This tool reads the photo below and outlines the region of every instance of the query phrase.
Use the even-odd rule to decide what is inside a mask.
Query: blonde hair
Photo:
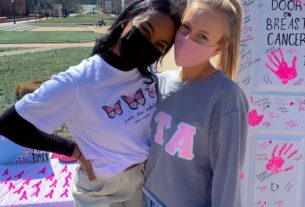
[[[241,4],[240,0],[195,0],[188,6],[186,10],[200,8],[200,6],[207,6],[217,12],[219,12],[225,15],[227,23],[226,33],[219,43],[222,48],[222,52],[218,55],[213,58],[213,63],[215,67],[221,70],[229,77],[234,80],[237,78],[237,74],[239,65],[240,57],[240,48],[241,32],[243,16],[243,8]]]

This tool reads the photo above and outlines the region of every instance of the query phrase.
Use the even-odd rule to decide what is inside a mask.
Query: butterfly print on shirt
[[[123,95],[121,97],[128,105],[130,108],[134,110],[138,109],[138,106],[139,104],[143,106],[144,105],[145,105],[146,100],[143,93],[141,89],[140,89],[136,91],[134,98],[133,98]]]
[[[114,119],[116,115],[120,115],[124,112],[123,111],[121,107],[121,102],[119,99],[115,104],[113,108],[108,106],[104,106],[102,107],[105,111],[107,113],[108,117],[113,119],[113,117]]]
[[[156,85],[149,87],[145,89],[148,93],[149,97],[154,98],[155,98],[157,93],[156,92]]]

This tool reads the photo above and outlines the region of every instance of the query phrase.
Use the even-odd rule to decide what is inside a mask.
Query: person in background
[[[149,127],[152,115],[155,110],[157,98],[155,77],[153,73],[154,69],[151,65],[162,57],[170,48],[173,44],[175,33],[180,23],[180,17],[178,11],[169,0],[137,0],[124,10],[111,27],[109,34],[97,41],[91,56],[80,63],[57,75],[52,76],[51,80],[44,82],[37,90],[25,96],[0,116],[0,134],[17,143],[26,147],[53,152],[77,158],[82,163],[76,174],[73,189],[74,200],[77,207],[143,207],[143,193],[141,189],[143,182],[143,163],[147,158],[149,150]],[[64,122],[76,141],[69,140],[52,133]]]
[[[143,189],[145,196],[146,207],[241,207],[240,186],[240,174],[244,160],[247,134],[247,118],[248,104],[244,93],[234,81],[236,77],[239,63],[239,50],[242,19],[242,7],[239,0],[196,0],[186,8],[181,25],[176,35],[175,44],[175,60],[177,65],[182,67],[177,70],[164,72],[158,76],[159,84],[160,100],[151,125],[151,148],[145,171],[145,183]],[[219,58],[215,60],[214,67],[210,59]]]

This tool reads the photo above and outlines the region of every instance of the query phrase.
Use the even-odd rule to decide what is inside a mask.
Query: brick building
[[[0,0],[0,16],[7,16],[9,17],[14,15],[26,15],[27,11],[26,10],[26,0],[14,0],[14,5],[15,9],[14,8],[13,10],[13,5],[11,1],[12,0]],[[14,9],[15,10],[15,14],[14,11]]]
[[[100,2],[102,6],[103,10],[101,10],[105,13],[108,13],[117,14],[121,13],[124,8],[125,8],[133,2],[136,0],[101,0]],[[183,10],[186,6],[188,2],[188,1],[192,1],[190,0],[172,0],[174,1],[178,1],[178,2],[181,6],[181,10]]]
[[[0,0],[0,16],[5,16],[10,17],[14,15],[19,16],[24,16],[29,14],[33,14],[44,13],[42,14],[49,13],[61,13],[61,8],[60,4],[53,4],[61,1],[49,0],[14,0],[15,12],[14,14],[13,9],[13,7],[12,0]],[[58,16],[60,15],[56,15],[54,16]]]

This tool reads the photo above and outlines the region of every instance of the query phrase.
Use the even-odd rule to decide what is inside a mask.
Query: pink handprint
[[[259,125],[262,121],[264,117],[264,115],[258,115],[257,111],[258,110],[255,109],[251,110],[248,114],[248,125],[250,126],[254,126]]]
[[[285,155],[290,151],[293,146],[293,144],[290,144],[286,150],[286,148],[288,144],[286,142],[279,151],[278,156],[275,155],[277,150],[279,146],[277,144],[275,147],[272,153],[272,157],[271,158],[266,165],[266,169],[270,171],[274,174],[278,174],[284,171],[286,172],[287,171],[292,170],[294,166],[290,165],[292,166],[287,167],[283,170],[282,168],[284,165],[286,161],[283,157],[283,155]],[[295,150],[287,156],[286,159],[289,159],[295,155],[295,154],[299,151]]]
[[[268,63],[265,63],[265,66],[271,71],[280,79],[283,84],[287,84],[288,82],[289,81],[293,79],[297,76],[297,72],[296,67],[297,56],[294,56],[291,67],[290,68],[284,58],[283,52],[281,48],[278,49],[278,50],[281,57],[281,61],[279,58],[272,49],[271,54],[271,55],[269,54],[267,55],[268,59],[277,69],[278,70],[274,70]]]

